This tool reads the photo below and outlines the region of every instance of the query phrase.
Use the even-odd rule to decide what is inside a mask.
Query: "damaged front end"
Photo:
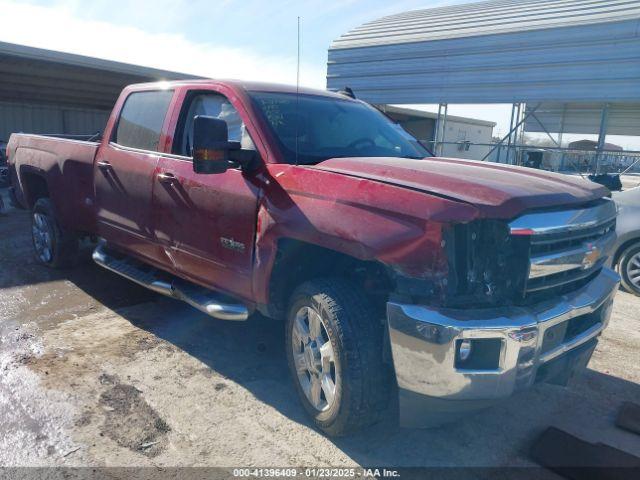
[[[468,223],[442,227],[442,256],[446,258],[445,267],[441,272],[425,274],[422,279],[398,275],[395,281],[397,286],[394,298],[428,305],[453,308],[458,307],[488,306],[516,302],[522,298],[528,267],[527,259],[529,244],[528,238],[511,236],[508,223],[504,221],[480,219]]]
[[[507,222],[495,220],[478,220],[470,223],[453,227],[447,253],[450,260],[450,287],[443,306],[456,307],[490,306],[500,304],[510,304],[516,302],[521,298],[527,275],[527,259],[529,243],[525,237],[512,237]]]
[[[607,325],[619,279],[616,273],[604,266],[615,237],[615,207],[611,201],[603,200],[571,209],[525,214],[511,221],[478,220],[444,229],[441,244],[448,258],[446,281],[436,284],[428,279],[399,281],[397,293],[387,303],[387,317],[392,355],[400,396],[401,420],[403,424],[416,426],[437,423],[468,410],[475,410],[540,381],[564,383],[588,363],[601,332]]]

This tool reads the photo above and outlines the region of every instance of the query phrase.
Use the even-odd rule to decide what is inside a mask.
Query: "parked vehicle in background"
[[[340,435],[376,421],[384,412],[391,393],[399,395],[401,424],[418,426],[441,421],[499,400],[542,380],[563,383],[586,365],[608,320],[620,277],[604,265],[615,238],[616,209],[605,187],[577,178],[513,166],[430,156],[417,140],[372,106],[342,94],[275,85],[210,80],[139,85],[124,89],[98,142],[19,134],[10,136],[9,162],[16,201],[32,211],[33,241],[37,257],[45,266],[62,267],[74,264],[80,236],[102,237],[92,257],[100,265],[160,293],[182,300],[216,318],[243,321],[254,311],[285,321],[287,359],[298,397],[315,423],[328,434]]]
[[[613,198],[619,209],[619,215],[616,229],[617,235],[617,242],[614,248],[613,262],[621,277],[622,287],[628,292],[640,296],[640,186],[626,191],[613,193]]]

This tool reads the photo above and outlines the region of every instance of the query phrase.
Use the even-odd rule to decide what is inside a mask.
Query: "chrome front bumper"
[[[579,290],[553,300],[526,307],[511,306],[486,309],[437,309],[426,306],[401,304],[391,302],[387,304],[388,325],[394,366],[400,393],[401,422],[407,425],[407,412],[414,416],[416,404],[430,400],[430,408],[445,412],[461,411],[491,403],[532,385],[542,367],[552,361],[570,353],[598,337],[609,321],[613,299],[619,283],[618,274],[604,267],[598,276]],[[500,348],[494,367],[477,369],[460,368],[456,366],[457,344],[464,340],[493,339]],[[569,321],[580,322],[590,314],[587,326],[574,335],[569,335]],[[586,354],[588,362],[592,349]]]

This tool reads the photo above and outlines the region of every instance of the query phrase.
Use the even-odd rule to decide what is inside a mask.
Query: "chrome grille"
[[[595,241],[614,229],[616,223],[615,218],[598,226],[571,232],[568,234],[564,233],[544,235],[537,236],[532,238],[531,249],[531,254],[534,255],[554,252],[579,247],[586,242]]]
[[[528,276],[525,289],[525,295],[554,288],[569,289],[573,286],[580,286],[598,273],[605,263],[615,240],[615,224],[616,210],[615,205],[610,199],[604,199],[588,206],[576,209],[533,213],[521,216],[509,224],[511,235],[520,237],[527,236],[530,240]]]

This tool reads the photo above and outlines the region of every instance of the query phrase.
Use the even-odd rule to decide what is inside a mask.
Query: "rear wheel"
[[[640,296],[640,242],[637,242],[624,250],[620,256],[618,262],[618,271],[621,277],[621,281],[622,287],[628,292]]]
[[[52,202],[47,198],[40,198],[36,202],[33,208],[32,215],[32,235],[35,254],[37,260],[44,265],[55,268],[60,268],[73,266],[76,262],[78,257],[79,242],[77,236],[62,229],[57,222]]]
[[[305,408],[314,420],[317,426],[330,435],[344,435],[378,420],[385,410],[391,385],[388,366],[382,360],[383,325],[362,291],[354,284],[342,279],[320,279],[303,284],[294,292],[289,307],[286,342],[288,362],[297,392]]]

